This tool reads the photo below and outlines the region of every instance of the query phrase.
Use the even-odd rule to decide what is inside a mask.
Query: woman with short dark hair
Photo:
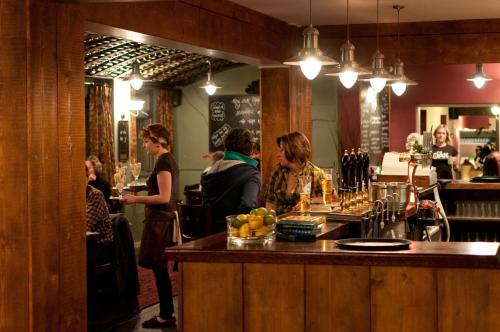
[[[207,172],[202,175],[201,180],[203,203],[211,206],[213,220],[215,229],[213,231],[224,231],[226,228],[225,216],[229,215],[247,213],[252,209],[257,207],[257,203],[261,185],[261,178],[258,169],[256,168],[257,162],[249,156],[252,150],[253,144],[253,138],[252,134],[248,129],[240,128],[233,128],[227,135],[224,140],[224,144],[225,150],[223,159],[216,162],[212,166]]]
[[[494,151],[487,156],[485,157],[483,167],[483,176],[500,176],[500,152],[496,151]]]

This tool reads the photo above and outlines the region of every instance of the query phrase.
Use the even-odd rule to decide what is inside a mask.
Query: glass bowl
[[[273,222],[269,216],[265,221],[266,216],[248,215],[230,215],[226,217],[227,225],[227,237],[229,242],[238,244],[263,243],[274,240],[275,234],[276,216]]]

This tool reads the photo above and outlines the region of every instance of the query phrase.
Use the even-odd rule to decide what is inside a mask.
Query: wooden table
[[[413,242],[408,251],[375,251],[365,252],[340,250],[331,239],[305,243],[275,242],[265,245],[235,245],[227,243],[224,233],[215,235],[166,250],[168,257],[179,261],[179,331],[320,331],[411,331],[499,331],[500,281],[499,243],[439,243]]]

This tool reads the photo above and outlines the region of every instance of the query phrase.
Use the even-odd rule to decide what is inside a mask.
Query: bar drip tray
[[[349,238],[335,241],[339,249],[353,250],[370,251],[381,251],[404,250],[409,249],[411,242],[410,240],[403,239],[381,238]]]

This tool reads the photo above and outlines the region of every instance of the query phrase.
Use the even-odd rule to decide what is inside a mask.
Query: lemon
[[[236,218],[242,222],[243,223],[249,222],[248,221],[248,219],[249,215],[247,214],[238,214]]]
[[[267,226],[263,226],[261,227],[255,231],[255,235],[258,236],[262,236],[268,234],[270,230]]]
[[[250,234],[250,230],[249,225],[250,224],[246,223],[242,225],[239,230],[239,236],[242,237],[248,237]]]
[[[276,218],[275,216],[271,214],[267,214],[266,216],[265,214],[264,220],[264,224],[267,225],[271,225],[275,223],[276,222]]]
[[[237,229],[241,227],[245,222],[244,222],[237,218],[235,218],[231,221],[231,225],[232,227]]]
[[[262,216],[258,215],[250,215],[249,218],[248,222],[249,226],[250,229],[255,230],[259,228],[263,225],[264,219]]]
[[[270,209],[269,211],[268,209],[268,214],[270,214],[274,216],[276,216],[276,211],[272,209]]]
[[[239,237],[240,235],[240,233],[238,229],[236,228],[231,227],[230,230],[230,235],[234,237]]]

